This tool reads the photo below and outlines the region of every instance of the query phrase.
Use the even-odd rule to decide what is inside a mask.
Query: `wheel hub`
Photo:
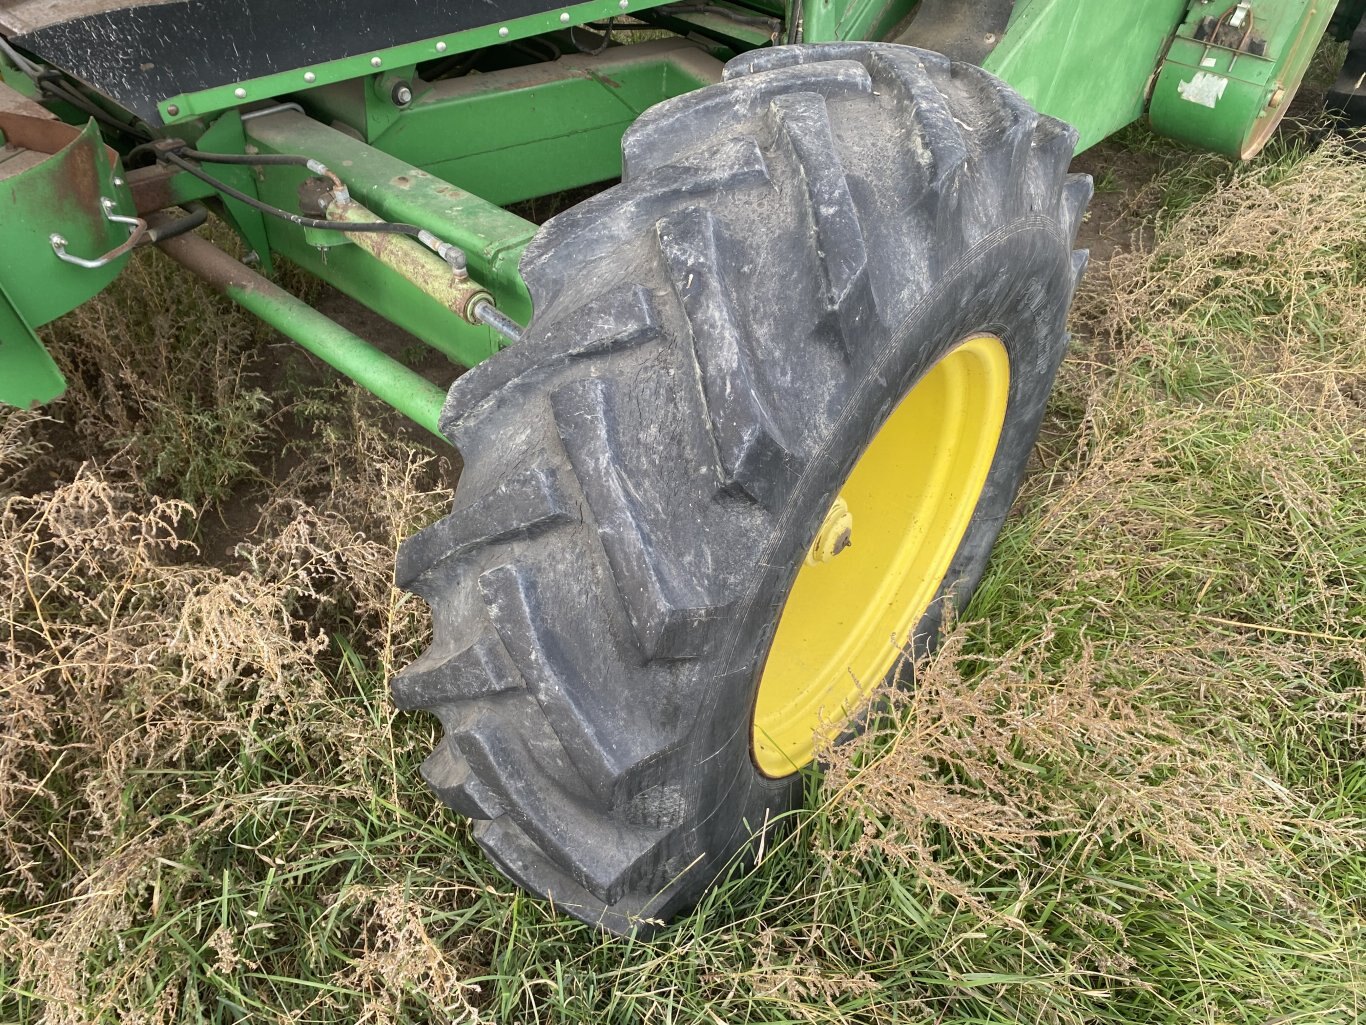
[[[930,369],[895,409],[856,462],[814,536],[786,600],[760,680],[753,717],[751,749],[757,768],[770,778],[785,776],[813,761],[817,735],[835,735],[909,650],[912,633],[930,606],[964,537],[991,467],[1003,425],[1009,389],[1009,359],[1002,341],[989,334],[966,338]],[[851,545],[855,511],[859,517],[860,545]]]

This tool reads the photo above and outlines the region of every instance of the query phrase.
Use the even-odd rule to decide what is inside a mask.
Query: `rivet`
[[[498,36],[505,38],[509,35],[509,30],[506,26],[498,28]]]
[[[438,53],[444,52],[447,48],[447,43],[443,41],[439,41],[435,44],[435,48]]]
[[[125,184],[125,180],[122,177],[116,176],[112,180],[113,184],[117,187],[121,187]]]
[[[245,99],[247,96],[247,91],[244,87],[239,87],[234,90],[235,97],[239,99]]]
[[[316,73],[309,71],[304,73],[303,78],[306,83],[312,83],[316,81]]]
[[[377,68],[382,65],[382,59],[378,56],[371,58],[370,65]]]
[[[173,117],[178,116],[180,112],[178,105],[171,104],[166,108],[168,116]]]
[[[567,23],[571,20],[570,15],[568,12],[561,13],[561,14],[559,19],[561,23]]]

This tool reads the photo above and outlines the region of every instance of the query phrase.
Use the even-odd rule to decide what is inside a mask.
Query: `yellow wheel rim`
[[[1009,359],[997,337],[983,334],[967,338],[940,360],[902,400],[854,466],[816,535],[788,596],[760,680],[752,728],[752,755],[762,774],[778,779],[812,762],[817,736],[835,733],[864,700],[887,677],[934,598],[969,525],[997,449],[1008,399]]]

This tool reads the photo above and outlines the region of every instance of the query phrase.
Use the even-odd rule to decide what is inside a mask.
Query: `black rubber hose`
[[[206,152],[187,147],[172,151],[186,158],[201,163],[213,163],[229,165],[264,166],[309,166],[311,158],[295,154],[235,154]]]
[[[203,225],[208,220],[208,210],[203,204],[194,202],[184,204],[186,215],[168,223],[159,223],[148,228],[144,238],[150,243],[155,243],[180,236]]]
[[[305,217],[264,202],[207,173],[196,164],[175,152],[165,152],[158,155],[160,159],[176,166],[204,182],[223,194],[270,216],[290,222],[302,227],[343,232],[359,232],[400,234],[422,240],[423,230],[415,225],[391,222],[361,222],[337,221]]]

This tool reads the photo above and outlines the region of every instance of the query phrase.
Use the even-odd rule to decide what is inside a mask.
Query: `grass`
[[[654,942],[609,941],[513,889],[484,862],[462,823],[438,809],[416,772],[436,727],[391,709],[384,679],[424,644],[425,609],[387,586],[395,542],[439,513],[449,481],[443,462],[364,397],[263,363],[257,328],[153,258],[139,263],[126,291],[106,296],[56,330],[74,389],[45,416],[9,411],[0,427],[0,565],[4,646],[0,651],[0,1022],[335,1022],[992,1022],[1348,1025],[1366,1018],[1366,212],[1366,168],[1336,150],[1288,146],[1244,170],[1159,149],[1150,243],[1091,274],[1074,316],[1074,339],[1027,484],[979,594],[933,660],[859,744],[834,751],[788,836]]]

